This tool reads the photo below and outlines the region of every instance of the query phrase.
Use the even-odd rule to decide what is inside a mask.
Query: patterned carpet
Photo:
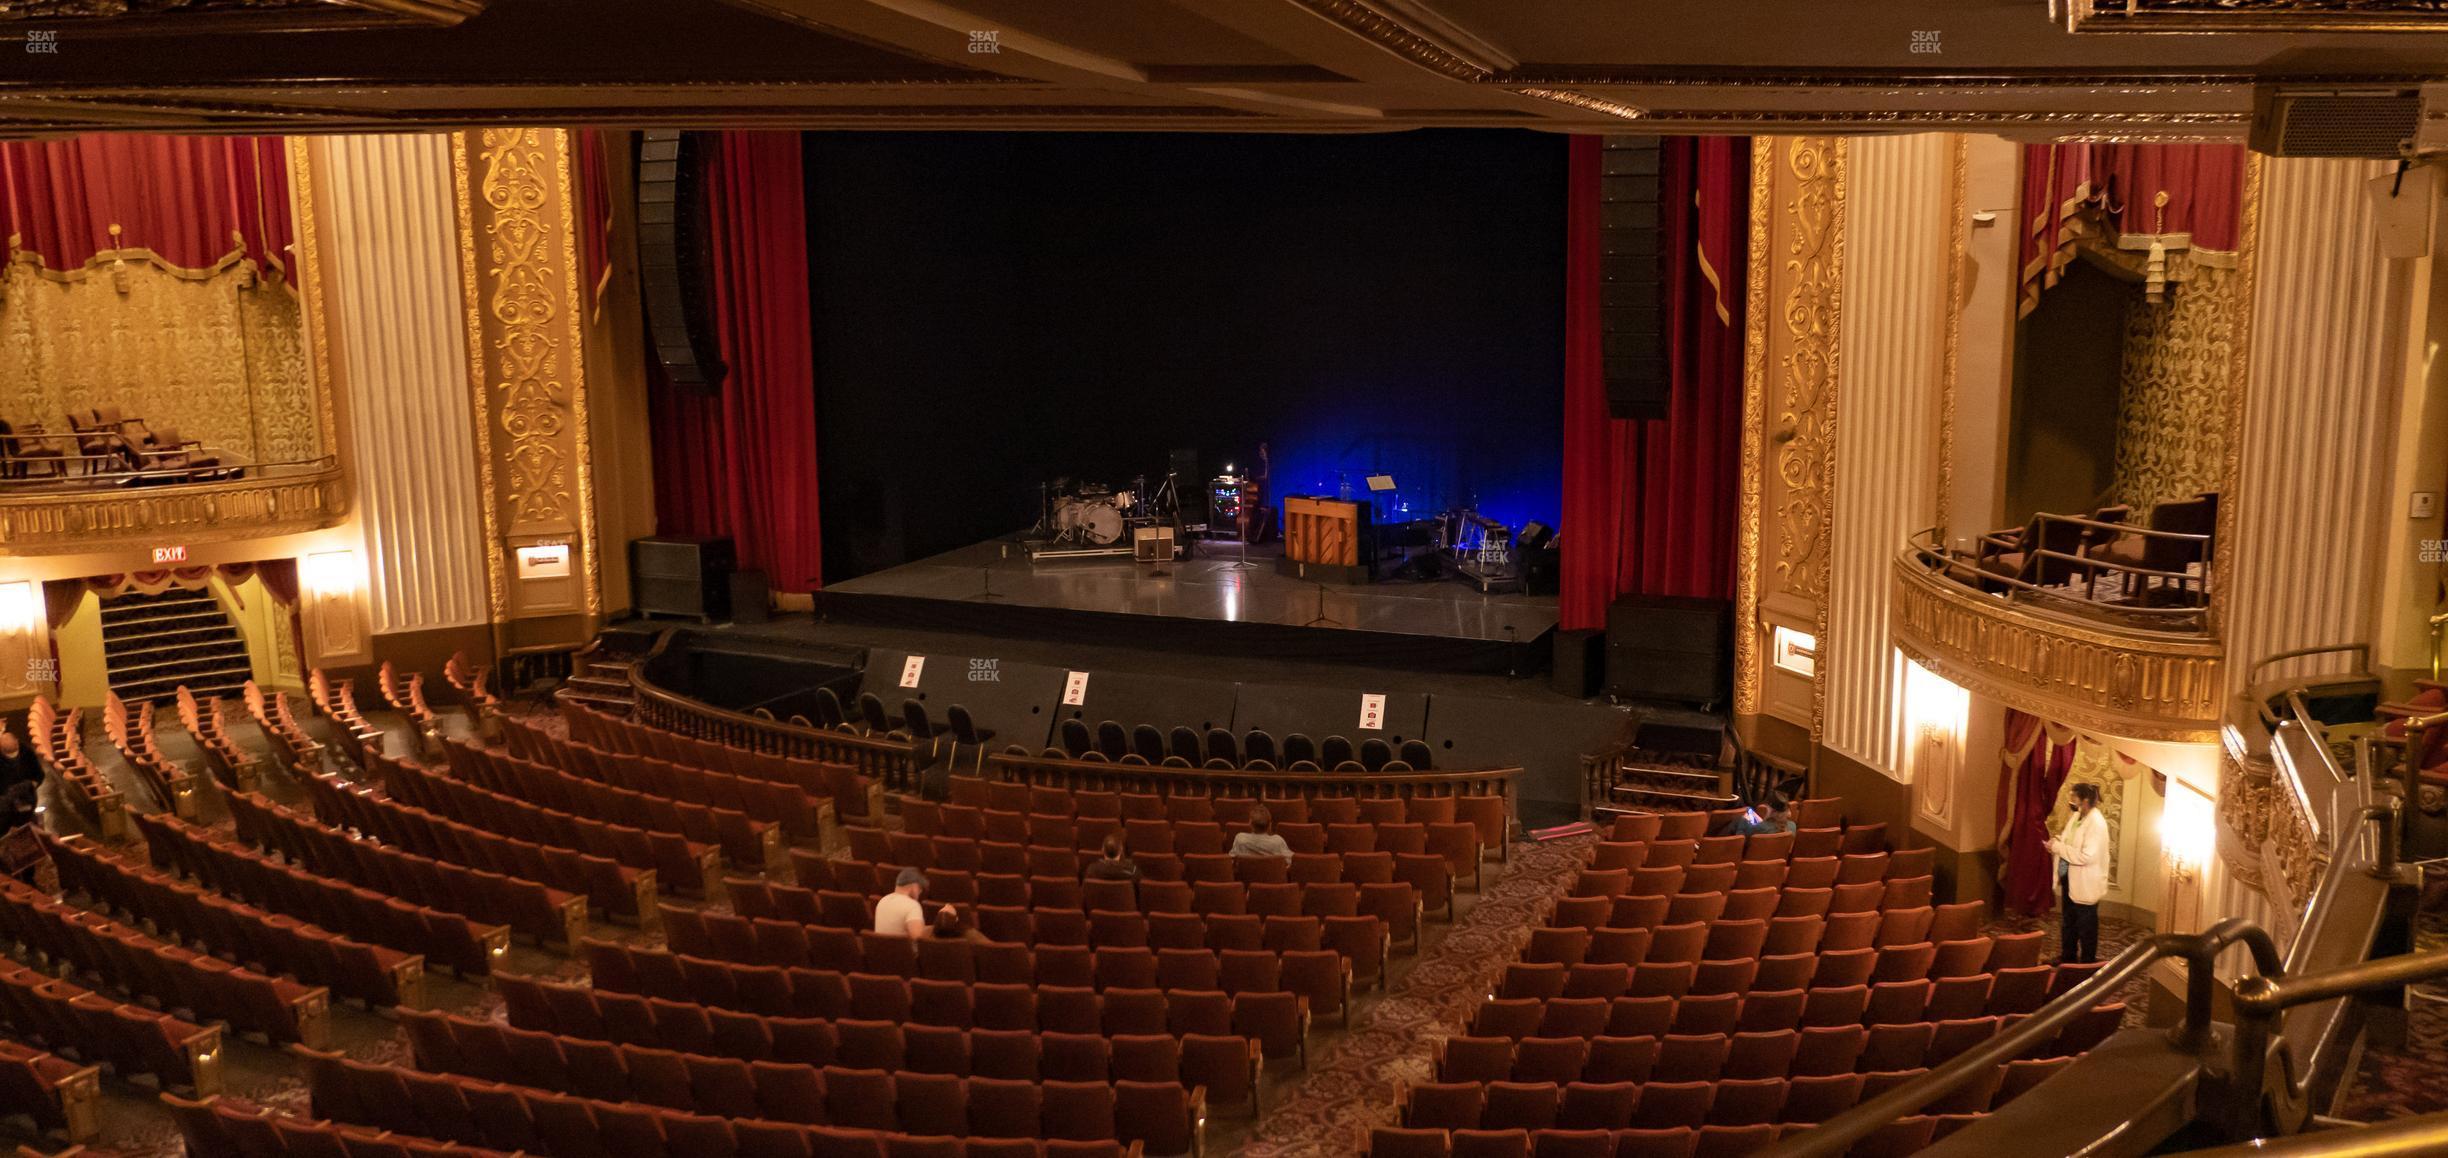
[[[1510,869],[1487,889],[1464,919],[1429,950],[1404,979],[1349,1032],[1313,1054],[1307,1078],[1285,1092],[1268,1109],[1253,1141],[1238,1152],[1247,1158],[1304,1158],[1357,1153],[1370,1126],[1392,1122],[1396,1083],[1429,1081],[1435,1043],[1459,1030],[1516,955],[1525,930],[1543,920],[1583,862],[1591,837],[1542,845],[1515,845]]]

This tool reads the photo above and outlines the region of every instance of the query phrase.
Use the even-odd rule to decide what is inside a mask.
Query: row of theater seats
[[[153,997],[167,1010],[186,1010],[200,1019],[225,1021],[236,1030],[261,1034],[271,1041],[321,1043],[327,1032],[328,990],[265,975],[195,951],[159,941],[132,928],[57,901],[15,879],[0,879],[0,935],[59,966],[69,967],[137,995]]]
[[[823,783],[812,786],[696,767],[655,757],[613,754],[588,745],[561,740],[524,721],[512,719],[502,722],[503,737],[512,756],[600,784],[673,800],[699,801],[716,808],[732,810],[762,822],[779,825],[788,840],[812,842],[822,839],[826,800],[830,799],[830,786]]]
[[[255,792],[258,777],[257,759],[230,738],[222,717],[222,701],[217,698],[200,699],[184,685],[176,691],[176,703],[182,725],[190,737],[204,752],[206,768],[225,790]]]
[[[603,855],[506,836],[317,775],[300,777],[317,818],[326,825],[352,829],[394,848],[451,863],[474,867],[584,896],[589,906],[614,918],[635,921],[650,911],[648,900],[657,891],[655,870],[633,868]]]
[[[959,909],[988,939],[1024,945],[1071,946],[1143,946],[1183,948],[1315,948],[1322,941],[1350,948],[1362,941],[1374,944],[1393,932],[1416,933],[1419,898],[1407,883],[1395,882],[1366,886],[1345,883],[1244,885],[1235,881],[1180,887],[1189,904],[1186,912],[1084,907],[1082,883],[1067,877],[988,878],[978,883],[1000,885]],[[802,889],[740,880],[737,894],[751,899],[736,909],[748,916],[786,916],[812,926],[853,931],[869,928],[879,890]],[[955,904],[958,890],[949,890],[940,900]],[[990,903],[987,895],[1024,904]]]
[[[17,1042],[0,1041],[0,1105],[10,1112],[27,1114],[39,1130],[59,1132],[71,1141],[85,1141],[97,1134],[100,1090],[99,1068],[91,1064],[81,1064]]]
[[[1821,908],[1833,899],[1829,890],[1731,890],[1662,896],[1614,898],[1605,925],[1569,923],[1531,929],[1523,949],[1523,961],[1571,966],[1592,963],[1695,959],[1837,951],[1927,942],[1948,945],[1980,938],[1986,904],[1919,905],[1852,912],[1825,913]],[[1993,946],[2003,940],[2010,964],[2020,964],[2026,933],[1990,939]],[[1697,958],[1680,951],[1679,943],[1696,939],[1704,942]],[[1574,920],[1559,904],[1560,920]]]
[[[509,932],[506,926],[479,924],[459,914],[421,906],[381,892],[315,874],[299,866],[282,862],[172,818],[140,814],[135,818],[154,866],[181,874],[221,894],[364,941],[423,956],[429,967],[447,968],[464,977],[488,974],[496,956],[506,952]]]
[[[1143,877],[1136,881],[1083,878],[1079,869],[1041,858],[1021,866],[1026,872],[973,871],[924,862],[930,900],[962,905],[1111,914],[1142,913],[1153,917],[1364,913],[1384,919],[1397,942],[1411,943],[1420,918],[1432,908],[1452,917],[1451,870],[1441,857],[1379,853],[1295,854],[1291,861],[1264,857],[1185,858],[1180,867],[1187,880]],[[836,894],[855,894],[864,901],[890,889],[907,860],[875,862],[855,857],[828,858],[805,850],[792,850],[797,886],[727,880],[736,908],[744,887],[760,916],[770,911],[833,926],[849,921],[853,906]],[[1351,906],[1335,899],[1348,895],[1358,898]]]
[[[1743,1126],[1713,1125],[1656,1129],[1578,1130],[1554,1128],[1535,1130],[1446,1130],[1379,1127],[1371,1131],[1364,1153],[1371,1158],[1741,1158],[1767,1148],[1785,1136],[1809,1129],[1809,1124],[1763,1124]],[[1886,1124],[1850,1152],[1863,1158],[1901,1158],[1929,1146],[1933,1140],[1976,1120],[1978,1115],[1948,1116],[1914,1115]]]
[[[171,1110],[189,1155],[240,1155],[250,1158],[506,1158],[502,1151],[443,1143],[377,1128],[309,1119],[275,1112],[248,1101],[218,1096],[192,1101],[165,1094],[161,1100]]]
[[[59,838],[42,832],[41,839],[57,870],[63,896],[82,893],[95,910],[149,923],[158,933],[177,936],[183,944],[274,974],[326,987],[335,996],[357,1000],[370,1007],[423,1003],[423,957],[357,941],[293,919],[278,916],[101,851],[82,837]]]
[[[268,693],[250,678],[243,686],[242,697],[249,714],[268,742],[274,757],[284,769],[313,771],[322,768],[323,745],[314,739],[297,719],[286,692],[274,691]]]
[[[339,742],[344,755],[362,769],[371,757],[387,754],[387,739],[383,730],[366,720],[354,697],[353,680],[331,680],[319,667],[309,670],[308,686],[309,698],[319,711],[333,722],[332,732]]]
[[[1076,825],[1065,818],[1028,818],[1028,831],[976,837],[889,831],[858,826],[847,829],[853,858],[927,868],[942,867],[969,871],[1074,874],[1096,857],[1107,836],[1119,836],[1143,877],[1158,880],[1290,879],[1288,864],[1282,875],[1238,867],[1226,851],[1245,828],[1200,821],[1128,820],[1081,821]],[[1284,825],[1276,830],[1295,856],[1346,856],[1379,852],[1389,856],[1432,857],[1446,864],[1444,876],[1464,878],[1477,888],[1482,848],[1474,825],[1457,822],[1439,825],[1400,824]]]
[[[1747,1030],[1584,1037],[1451,1037],[1438,1044],[1434,1072],[1439,1082],[1623,1083],[1709,1081],[1721,1078],[1821,1078],[1912,1069],[1951,1056],[2002,1028],[2003,1018],[1914,1023],[1890,1028],[1848,1024],[1760,1031]],[[2111,1031],[2122,1010],[2103,1006],[2056,1040],[2049,1055],[2015,1062],[2034,1081]]]
[[[252,846],[284,855],[290,863],[331,879],[345,881],[391,896],[502,927],[543,942],[575,946],[586,930],[586,897],[531,880],[351,837],[349,833],[244,792],[226,795],[239,839]]]
[[[1088,1083],[1040,1084],[972,1078],[957,1084],[960,1114],[971,1135],[942,1135],[927,1125],[925,1136],[942,1140],[915,1151],[890,1146],[894,1130],[715,1117],[638,1104],[601,1101],[548,1091],[358,1062],[333,1054],[305,1051],[313,1111],[319,1117],[493,1149],[553,1154],[609,1154],[629,1158],[696,1158],[728,1154],[750,1156],[788,1151],[790,1143],[750,1137],[769,1133],[794,1136],[815,1154],[992,1154],[1012,1148],[979,1148],[977,1138],[1001,1138],[1028,1147],[1018,1153],[1119,1156],[1139,1150],[1118,1137],[1166,1139],[1160,1153],[1188,1153],[1191,1139],[1177,1137],[1190,1121],[1190,1092],[1172,1083],[1134,1083],[1130,1099],[1116,1097],[1117,1086]],[[950,1114],[950,1094],[937,1113]]]
[[[1313,1012],[1330,1017],[1345,1008],[1349,985],[1383,981],[1383,929],[1370,921],[1327,927],[1325,948],[1243,949],[1054,946],[936,937],[912,938],[869,931],[809,930],[841,934],[818,942],[789,938],[790,923],[768,922],[760,927],[719,914],[666,910],[667,946],[677,954],[738,963],[899,976],[941,984],[995,983],[1116,989],[1149,988],[1265,992],[1288,988],[1312,996]]]
[[[1163,1035],[1110,1038],[1066,1034],[1050,1043],[1019,1033],[988,1039],[988,1073],[974,1073],[967,1031],[938,1030],[913,1036],[921,1051],[942,1050],[942,1056],[921,1055],[914,1064],[883,1066],[758,1062],[523,1030],[486,1022],[426,1013],[405,1018],[417,1069],[549,1090],[602,1101],[638,1102],[692,1113],[908,1132],[973,1133],[962,1114],[963,1084],[971,1080],[1045,1086],[1039,1100],[1051,1110],[1081,1086],[1105,1086],[1113,1103],[1145,1096],[1136,1085],[1171,1085],[1191,1091],[1180,1104],[1191,1118],[1168,1126],[1162,1139],[1123,1138],[1161,1144],[1194,1137],[1204,1118],[1208,1089],[1197,1073],[1212,1069],[1245,1101],[1252,1091],[1257,1054],[1246,1039],[1210,1036],[1191,1043]],[[1039,1072],[1011,1079],[1001,1073],[1024,1066]]]
[[[980,810],[1100,818],[1194,820],[1241,823],[1261,805],[1279,822],[1350,823],[1443,823],[1461,819],[1477,823],[1502,817],[1508,809],[1502,796],[1401,796],[1295,795],[1259,797],[1202,793],[1180,784],[1166,794],[1064,787],[978,777],[957,777],[951,782],[948,801],[933,808],[967,807]]]
[[[779,851],[783,834],[776,822],[753,819],[745,812],[663,795],[652,795],[605,784],[492,750],[453,740],[444,743],[452,776],[478,787],[557,811],[660,834],[675,834],[698,846],[715,846],[731,866],[761,872]]]
[[[161,751],[153,731],[154,703],[141,700],[133,709],[115,692],[107,692],[103,714],[105,733],[125,761],[150,790],[161,807],[183,818],[193,819],[205,774],[170,761]]]
[[[1351,985],[1348,965],[1332,951],[1280,954],[1276,988],[1232,993],[1216,990],[1177,990],[950,981],[821,969],[744,965],[590,939],[586,946],[595,989],[770,1015],[877,1020],[960,1027],[1106,1034],[1235,1033],[1264,1041],[1269,1057],[1289,1056],[1303,1049],[1313,1004],[1331,1004],[1330,1013],[1342,1010]]]
[[[28,710],[27,731],[30,746],[42,766],[51,772],[49,779],[60,787],[60,796],[80,818],[110,840],[123,839],[128,822],[127,800],[83,751],[83,710],[79,707],[60,712],[47,696],[37,695]]]
[[[1480,850],[1501,852],[1510,820],[1504,797],[1465,796],[1381,798],[1322,796],[1267,800],[1230,796],[1160,795],[1032,787],[1026,811],[987,804],[904,802],[903,830],[913,834],[1095,848],[1108,833],[1122,832],[1135,853],[1221,851],[1181,842],[1205,840],[1191,829],[1209,825],[1237,833],[1262,805],[1293,851],[1421,851],[1405,833],[1394,846],[1366,838],[1354,825],[1374,829],[1403,825],[1432,828],[1458,824],[1470,826]],[[1184,826],[1179,836],[1160,836],[1156,823]],[[989,782],[957,776],[952,782],[957,797],[963,785]]]
[[[796,785],[812,796],[830,796],[839,823],[861,820],[872,823],[881,813],[881,787],[873,777],[853,767],[733,747],[714,741],[685,736],[567,702],[560,707],[570,742],[590,746],[606,754],[651,757],[682,765]]]
[[[719,851],[673,832],[646,830],[555,810],[400,761],[377,758],[371,769],[389,800],[514,841],[599,858],[620,866],[624,873],[653,874],[660,890],[695,897],[702,897],[721,873]]]
[[[1221,1072],[1222,1058],[1253,1059],[1262,1056],[1262,1039],[1236,1030],[1234,1003],[1218,994],[1187,994],[1167,1001],[1167,1031],[1159,1034],[1102,1034],[1015,1028],[937,1026],[878,1019],[836,1019],[764,1015],[506,975],[497,979],[510,1027],[553,1035],[755,1062],[893,1070],[909,1069],[1021,1080],[1097,1080],[1118,1076],[1109,1060],[1128,1038],[1136,1056],[1147,1057],[1159,1037],[1179,1042],[1189,1084],[1204,1085],[1226,1102],[1256,1096],[1255,1075]],[[1252,1029],[1266,1029],[1265,1017],[1246,1018]],[[1299,1035],[1304,1027],[1296,1020],[1286,1031]]]
[[[0,960],[0,1021],[14,1038],[40,1043],[88,1063],[106,1066],[121,1079],[150,1074],[162,1085],[213,1094],[219,1089],[221,1030],[216,1026],[194,1024],[162,1011],[112,999],[11,961]]]

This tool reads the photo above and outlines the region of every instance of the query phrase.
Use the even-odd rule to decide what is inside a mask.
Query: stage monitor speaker
[[[1171,526],[1133,527],[1134,560],[1140,563],[1169,563],[1174,561],[1176,556],[1174,530]]]
[[[1559,630],[1553,636],[1552,686],[1558,693],[1577,698],[1586,698],[1598,692],[1603,672],[1603,633],[1592,630]]]
[[[1653,136],[1610,136],[1603,138],[1600,246],[1602,373],[1611,416],[1620,419],[1666,418],[1669,396],[1664,289],[1663,214],[1673,209],[1662,204],[1660,138]]]
[[[631,572],[634,604],[641,615],[687,615],[708,622],[730,618],[730,579],[736,560],[732,539],[720,538],[653,537],[631,541]]]
[[[1728,602],[1714,599],[1621,596],[1609,607],[1605,682],[1610,696],[1714,705],[1726,700],[1731,678],[1731,614]]]
[[[637,149],[636,180],[640,282],[650,341],[669,381],[676,385],[708,392],[718,391],[726,375],[712,321],[711,237],[697,151],[704,135],[673,130],[650,130],[640,133]]]
[[[768,575],[763,570],[734,570],[729,579],[729,600],[733,622],[746,624],[765,623],[770,617],[771,589]]]

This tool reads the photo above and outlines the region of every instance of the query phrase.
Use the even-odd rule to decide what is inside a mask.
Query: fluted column
[[[2248,385],[2234,494],[2224,497],[2219,539],[2221,621],[2231,689],[2248,687],[2253,662],[2277,651],[2370,639],[2380,567],[2376,554],[2392,451],[2390,436],[2401,404],[2411,263],[2383,257],[2364,181],[2386,170],[2379,162],[2274,159],[2263,162],[2259,234],[2255,256]]]
[[[354,450],[351,462],[362,513],[370,619],[377,652],[386,651],[386,637],[423,632],[453,637],[423,648],[396,641],[419,668],[446,644],[460,644],[487,620],[467,363],[449,137],[437,133],[326,137],[310,143],[321,215],[328,223],[329,309]]]

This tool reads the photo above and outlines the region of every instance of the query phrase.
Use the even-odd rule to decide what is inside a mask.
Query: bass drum
[[[1121,541],[1125,527],[1123,516],[1114,499],[1109,495],[1089,498],[1066,498],[1058,501],[1055,513],[1055,527],[1059,534],[1090,546],[1113,546]]]

